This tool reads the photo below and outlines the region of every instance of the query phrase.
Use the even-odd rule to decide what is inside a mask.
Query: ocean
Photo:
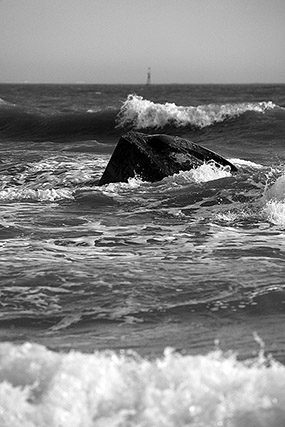
[[[0,84],[0,91],[0,394],[0,427],[283,427],[285,423],[285,140],[285,85],[88,85]],[[150,134],[161,133],[186,138],[222,155],[238,168],[237,174],[210,161],[188,172],[181,172],[155,183],[145,182],[137,175],[126,183],[97,184],[120,137],[130,129]]]

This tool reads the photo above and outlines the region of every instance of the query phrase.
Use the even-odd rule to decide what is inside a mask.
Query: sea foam
[[[231,171],[229,166],[222,166],[210,161],[211,162],[204,163],[200,166],[189,171],[182,171],[170,177],[164,178],[168,181],[174,181],[177,183],[190,182],[197,183],[201,183],[210,181],[218,179],[232,176]]]
[[[285,226],[285,175],[283,175],[278,178],[272,186],[265,189],[263,198],[265,205],[263,209],[270,222],[276,225],[283,227]]]
[[[195,106],[178,106],[174,103],[164,103],[166,104],[157,103],[144,99],[140,96],[134,95],[129,95],[121,108],[118,118],[118,127],[131,126],[136,129],[155,128],[162,128],[168,125],[173,125],[177,127],[183,127],[189,125],[200,128],[206,127],[218,122],[222,122],[226,119],[238,116],[248,111],[263,113],[267,110],[273,109],[277,106],[270,101],[266,102],[260,102],[250,103],[250,102],[231,104],[221,104],[223,105],[214,104]]]
[[[62,158],[58,157],[28,164],[25,169],[19,171],[12,174],[10,173],[3,174],[0,186],[0,200],[9,201],[19,201],[23,200],[42,201],[55,201],[67,199],[74,199],[74,192],[77,186],[81,187],[85,184],[93,183],[98,176],[102,168],[107,162],[101,159],[85,157],[81,160],[76,162],[66,158]]]
[[[160,359],[150,360],[134,355],[98,352],[87,354],[76,352],[61,354],[50,351],[42,346],[28,343],[18,346],[8,343],[1,343],[0,348],[0,427],[181,427],[185,426],[202,427],[243,427],[254,426],[279,427],[285,424],[285,367],[274,361],[269,363],[261,356],[250,362],[238,362],[235,356],[225,356],[219,350],[204,356],[181,355],[168,348]]]
[[[5,201],[21,201],[25,200],[42,201],[49,201],[54,202],[52,201],[67,199],[74,199],[73,192],[72,190],[65,188],[61,188],[53,189],[55,188],[47,189],[28,189],[30,188],[23,189],[7,188],[0,191],[0,200]]]
[[[202,183],[232,176],[229,166],[224,166],[216,164],[214,161],[210,161],[204,163],[196,168],[194,168],[188,171],[181,171],[172,175],[166,177],[159,182],[162,185],[167,185],[167,190],[171,186],[183,185],[191,183]],[[106,186],[100,187],[100,191],[107,195],[120,194],[130,190],[138,188],[147,186],[148,187],[152,185],[152,183],[144,181],[138,176],[132,177],[134,178],[129,178],[127,183],[123,182],[115,183],[111,183]]]

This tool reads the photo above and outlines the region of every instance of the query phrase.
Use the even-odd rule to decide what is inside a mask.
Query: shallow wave
[[[2,427],[20,427],[47,426],[78,427],[82,426],[111,427],[135,426],[154,427],[213,426],[241,427],[256,426],[279,427],[285,423],[285,395],[284,391],[285,371],[284,366],[264,358],[261,351],[259,357],[249,362],[239,362],[234,355],[225,356],[219,350],[204,356],[194,356],[179,354],[169,349],[165,350],[164,356],[155,360],[144,359],[134,354],[123,353],[119,355],[112,352],[88,354],[76,352],[61,354],[50,351],[42,346],[28,343],[18,346],[2,342],[0,346],[0,400],[1,404],[0,423]]]
[[[249,111],[263,113],[268,110],[274,109],[276,105],[270,101],[257,102],[253,103],[248,102],[232,104],[226,104],[220,105],[214,104],[195,106],[178,106],[174,103],[167,103],[163,104],[157,103],[144,99],[140,96],[134,95],[129,95],[122,107],[118,116],[118,127],[132,126],[136,129],[158,128],[162,128],[168,125],[179,127],[191,126],[199,128],[207,127],[219,122],[238,116]]]
[[[102,170],[106,163],[106,160],[85,154],[80,156],[77,160],[66,156],[54,156],[38,162],[32,162],[27,164],[2,167],[0,189],[0,200],[11,201],[25,200],[46,201],[51,201],[63,199],[73,199],[75,188],[90,184],[94,185]]]
[[[38,162],[31,163],[20,168],[17,173],[10,173],[9,169],[2,171],[0,190],[0,200],[5,201],[19,201],[23,200],[42,201],[54,201],[68,199],[87,204],[92,203],[97,205],[108,204],[116,200],[126,202],[129,194],[132,194],[134,189],[138,189],[142,193],[148,192],[152,189],[152,184],[144,181],[138,176],[129,179],[127,183],[122,182],[110,184],[98,187],[96,184],[106,164],[106,159],[96,158],[85,155],[80,162],[64,157],[57,156]],[[184,186],[190,183],[202,183],[232,176],[230,168],[218,165],[214,162],[207,162],[196,168],[189,171],[183,171],[165,178],[157,184],[166,191]]]

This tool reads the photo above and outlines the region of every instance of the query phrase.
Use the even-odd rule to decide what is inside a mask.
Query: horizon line
[[[39,82],[21,81],[9,82],[5,81],[1,82],[0,80],[1,85],[17,84],[26,85],[111,85],[121,85],[145,86],[149,87],[153,86],[166,85],[284,85],[285,82],[235,82],[227,83],[219,82],[221,83],[213,82],[204,83],[192,82],[171,82],[167,83],[165,82],[146,84],[145,82],[137,83],[100,83],[79,81],[71,82],[43,82],[45,81]]]

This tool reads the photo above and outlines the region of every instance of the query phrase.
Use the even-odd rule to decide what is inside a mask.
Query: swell
[[[116,128],[116,118],[118,111],[110,108],[100,111],[90,112],[60,113],[48,115],[35,112],[29,112],[15,106],[6,106],[0,109],[0,136],[2,140],[31,141],[41,142],[42,141],[67,142],[74,141],[83,141],[93,139],[102,136],[118,135],[118,131]]]

